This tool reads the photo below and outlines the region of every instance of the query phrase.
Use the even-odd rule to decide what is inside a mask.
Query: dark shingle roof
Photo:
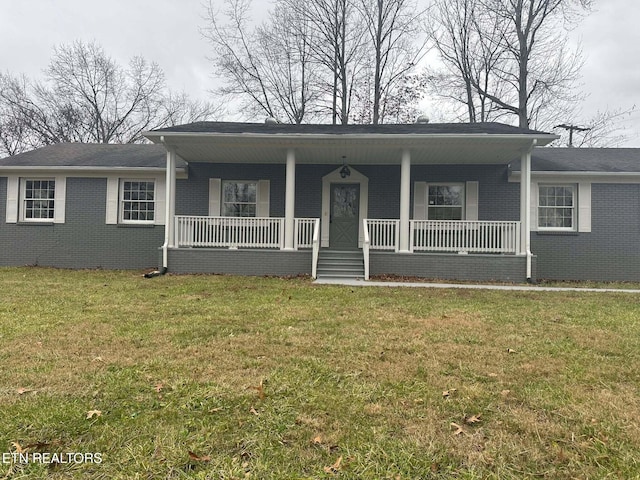
[[[347,125],[317,124],[280,124],[258,123],[228,122],[196,122],[190,124],[180,125],[151,131],[147,134],[176,133],[204,133],[237,134],[245,133],[256,134],[332,134],[336,135],[353,134],[460,134],[545,134],[545,133],[498,123],[424,123],[402,124],[360,125],[351,124]]]
[[[0,159],[0,167],[65,167],[69,168],[80,167],[92,167],[96,168],[105,167],[162,168],[166,167],[166,150],[162,145],[142,144],[94,144],[72,143],[62,143],[44,147],[10,157]],[[184,162],[178,160],[178,167],[184,167]]]
[[[604,173],[611,172],[640,172],[640,148],[560,148],[535,148],[532,154],[532,171],[550,171],[600,172]],[[520,160],[514,160],[511,164],[512,171],[520,171]]]

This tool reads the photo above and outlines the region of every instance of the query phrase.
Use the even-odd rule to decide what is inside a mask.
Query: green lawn
[[[279,479],[309,478],[378,479],[640,478],[640,297],[635,294],[520,292],[321,286],[304,279],[250,278],[219,276],[167,276],[146,280],[137,272],[71,271],[30,268],[0,270],[0,478]],[[69,452],[84,454],[69,463],[34,461],[48,455],[64,460]],[[11,454],[22,451],[30,463],[13,463]],[[100,463],[84,461],[90,453],[99,455]]]

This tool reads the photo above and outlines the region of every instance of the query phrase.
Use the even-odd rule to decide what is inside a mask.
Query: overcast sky
[[[192,97],[208,98],[208,90],[215,87],[210,64],[205,57],[209,54],[209,46],[199,33],[199,28],[203,26],[205,11],[202,0],[111,0],[107,2],[95,0],[0,0],[0,70],[14,74],[24,73],[31,77],[39,76],[51,57],[53,46],[79,39],[87,42],[95,40],[113,57],[123,65],[135,54],[156,62],[163,68],[171,89],[187,91]],[[635,105],[640,106],[640,0],[596,0],[596,10],[571,34],[574,39],[581,41],[586,63],[583,69],[583,89],[590,95],[584,107],[585,115],[604,109],[629,108]],[[625,146],[640,146],[640,112],[635,112],[628,123],[630,140]],[[268,7],[271,0],[254,0],[254,5],[264,12]]]

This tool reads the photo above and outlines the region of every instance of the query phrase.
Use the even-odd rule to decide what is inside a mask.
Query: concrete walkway
[[[488,290],[525,291],[545,291],[598,292],[629,293],[640,294],[640,290],[636,289],[595,288],[552,287],[529,285],[501,285],[479,284],[457,284],[418,282],[367,281],[360,279],[322,278],[314,281],[315,284],[336,285],[341,285],[355,287],[414,287],[448,289],[465,289]]]

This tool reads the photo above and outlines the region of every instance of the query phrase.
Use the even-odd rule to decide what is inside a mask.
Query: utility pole
[[[583,127],[579,127],[574,125],[560,124],[562,125],[557,125],[553,128],[561,128],[569,131],[569,147],[573,147],[573,132],[576,131],[581,132],[591,130],[591,128]]]

